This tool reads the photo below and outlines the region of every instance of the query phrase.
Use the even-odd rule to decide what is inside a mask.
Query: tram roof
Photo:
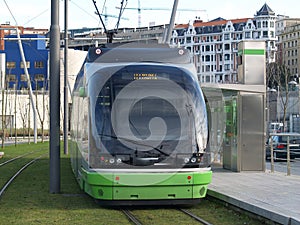
[[[147,62],[164,63],[183,64],[187,64],[191,63],[191,60],[189,51],[182,48],[170,48],[165,45],[155,44],[157,45],[135,45],[137,46],[129,45],[122,45],[115,47],[106,46],[104,47],[93,47],[89,49],[87,57],[87,62],[111,63],[130,62]]]

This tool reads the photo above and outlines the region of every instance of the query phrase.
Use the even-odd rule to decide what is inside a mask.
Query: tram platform
[[[300,225],[300,176],[294,175],[287,176],[286,174],[278,172],[271,173],[270,171],[266,170],[266,172],[234,172],[220,168],[212,168],[213,172],[212,182],[208,187],[207,195],[211,196],[229,203],[233,205],[246,210],[280,224],[291,225]]]

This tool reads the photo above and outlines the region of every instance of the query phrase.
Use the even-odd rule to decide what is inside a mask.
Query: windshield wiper
[[[99,134],[100,136],[104,137],[108,137],[113,138],[117,140],[119,139],[127,141],[131,143],[136,144],[142,146],[149,147],[164,155],[165,156],[169,156],[171,155],[167,153],[161,150],[161,149],[163,146],[162,144],[160,148],[160,149],[147,144],[141,143],[138,141],[136,141],[134,140],[121,137],[119,137],[111,135]]]

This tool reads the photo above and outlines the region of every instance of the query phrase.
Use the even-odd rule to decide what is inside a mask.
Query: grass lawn
[[[0,224],[18,224],[22,225],[33,224],[85,224],[94,225],[123,224],[131,224],[121,211],[111,208],[104,208],[96,204],[94,200],[81,191],[73,175],[71,168],[69,155],[64,155],[62,150],[61,155],[61,193],[57,194],[49,194],[49,154],[44,155],[44,157],[27,168],[11,185],[0,200]],[[261,225],[261,221],[256,220],[249,217],[244,214],[234,211],[225,205],[204,199],[200,204],[192,207],[188,210],[192,211],[215,225],[219,224],[226,225],[236,224]],[[167,207],[136,207],[133,211],[136,216],[142,221],[147,221],[147,224],[199,224],[188,217],[181,213]],[[32,144],[23,144],[16,146],[8,146],[4,148],[5,156],[0,161],[0,163],[10,158],[38,149],[42,149],[41,154],[47,152],[49,148],[49,142],[44,143]],[[6,165],[0,168],[0,179],[6,180],[4,173]],[[27,155],[28,159],[35,156]]]

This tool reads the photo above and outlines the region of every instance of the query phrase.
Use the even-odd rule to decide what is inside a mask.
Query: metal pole
[[[174,0],[174,3],[171,16],[169,26],[167,30],[167,34],[165,39],[164,42],[165,43],[170,44],[170,40],[171,38],[172,32],[175,22],[175,18],[178,4],[179,0]]]
[[[26,61],[22,44],[20,36],[18,27],[17,26],[16,31],[18,40],[18,44],[22,61],[24,66],[24,70],[27,80],[28,87],[30,100],[33,113],[34,127],[34,143],[37,143],[37,112],[36,107],[34,101],[33,93],[32,89],[31,82],[27,67],[26,62]],[[30,138],[30,133],[28,135]],[[30,116],[29,117],[30,119]],[[30,124],[29,125],[30,127]]]
[[[280,123],[280,116],[281,110],[279,109],[281,109],[280,94],[280,90],[278,85],[277,87],[277,122]]]
[[[290,136],[287,136],[287,175],[290,176],[291,174],[290,158]]]
[[[271,160],[271,172],[274,173],[274,156],[273,141],[273,135],[270,135],[271,139],[271,144],[270,142],[271,148],[270,152]]]
[[[65,32],[64,33],[64,43],[65,47],[64,54],[64,154],[68,154],[68,89],[67,85],[68,73],[68,1],[70,0],[65,0],[64,3],[65,3],[64,8],[65,12],[64,25]]]
[[[60,104],[60,56],[59,52],[60,48],[60,39],[59,16],[59,0],[51,0],[51,15],[50,38],[50,193],[60,193],[60,116],[59,112]]]

